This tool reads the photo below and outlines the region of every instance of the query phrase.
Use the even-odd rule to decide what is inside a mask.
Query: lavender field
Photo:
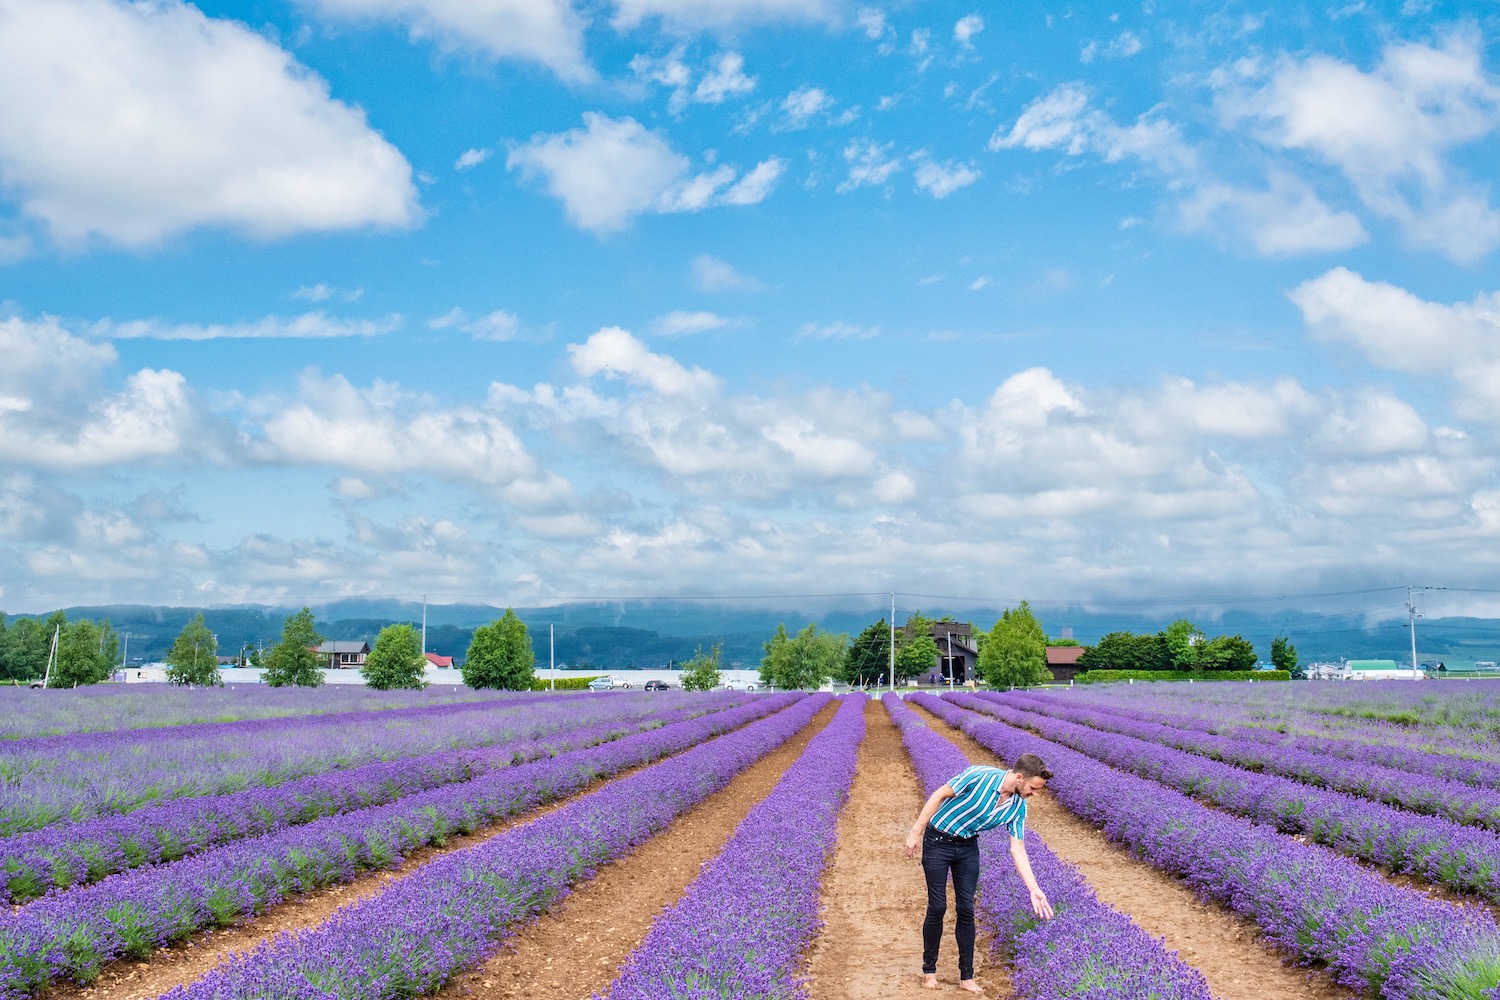
[[[1038,920],[1012,867],[1004,835],[983,834],[978,912],[990,994],[1023,998],[1340,998],[1500,1000],[1500,762],[1492,732],[1499,693],[1480,684],[1169,684],[883,697],[793,693],[610,692],[380,700],[325,689],[252,705],[264,692],[211,692],[215,706],[163,705],[152,726],[105,725],[119,705],[95,693],[49,692],[37,718],[10,721],[18,737],[0,743],[0,1000],[77,996],[82,989],[176,998],[600,997],[867,998],[917,994],[922,877],[898,846],[923,797],[966,766],[1040,753],[1056,773],[1027,824],[1027,854],[1058,915]],[[1215,946],[1240,932],[1203,929],[1254,927],[1253,942]],[[881,946],[842,940],[855,925]],[[1130,886],[1180,886],[1181,898]]]

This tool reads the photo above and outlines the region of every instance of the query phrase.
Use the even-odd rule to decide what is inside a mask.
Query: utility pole
[[[549,623],[549,690],[555,692],[555,625]]]
[[[56,659],[60,635],[60,626],[55,626],[54,635],[52,640],[47,663],[44,672],[43,689],[48,689],[50,680],[50,671]]]
[[[1417,610],[1414,601],[1414,587],[1407,586],[1408,596],[1407,606],[1409,617],[1409,628],[1411,640],[1411,651],[1413,675],[1413,679],[1417,680],[1421,679],[1421,675],[1417,660],[1417,649],[1415,631],[1415,619],[1422,616]]]
[[[894,624],[895,616],[895,595],[892,591],[891,599],[890,638],[889,663],[890,689],[894,693],[895,657],[895,628]]]
[[[421,637],[421,651],[424,661],[426,657],[427,611],[427,597],[424,593],[423,598],[423,607]]]

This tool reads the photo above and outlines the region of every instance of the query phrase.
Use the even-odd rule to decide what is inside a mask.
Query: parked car
[[[599,677],[590,681],[587,686],[590,691],[603,691],[613,689],[615,685],[612,679],[608,677]]]
[[[727,690],[752,692],[758,689],[758,683],[738,680],[729,680],[724,682],[723,688]]]
[[[653,679],[646,682],[644,686],[644,690],[649,691],[658,691],[667,690],[671,687],[665,681]]]

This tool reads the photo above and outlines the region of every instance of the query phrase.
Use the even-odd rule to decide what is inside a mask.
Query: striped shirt
[[[1024,839],[1024,825],[1027,809],[1026,800],[1019,794],[1002,795],[1001,784],[1008,771],[1000,768],[976,765],[968,768],[947,783],[957,794],[943,803],[932,817],[929,825],[941,832],[958,837],[972,837],[985,830],[1005,825],[1013,838]]]

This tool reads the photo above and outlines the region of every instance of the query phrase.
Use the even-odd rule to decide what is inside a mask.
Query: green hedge
[[[1290,673],[1286,671],[1218,671],[1198,672],[1182,671],[1092,670],[1077,675],[1075,681],[1086,684],[1124,682],[1129,680],[1156,681],[1290,681]]]
[[[588,677],[573,677],[558,679],[555,684],[555,689],[561,691],[574,691],[587,690],[588,684],[602,674]],[[544,691],[553,690],[552,686],[547,679],[535,678],[532,683],[531,691]]]

